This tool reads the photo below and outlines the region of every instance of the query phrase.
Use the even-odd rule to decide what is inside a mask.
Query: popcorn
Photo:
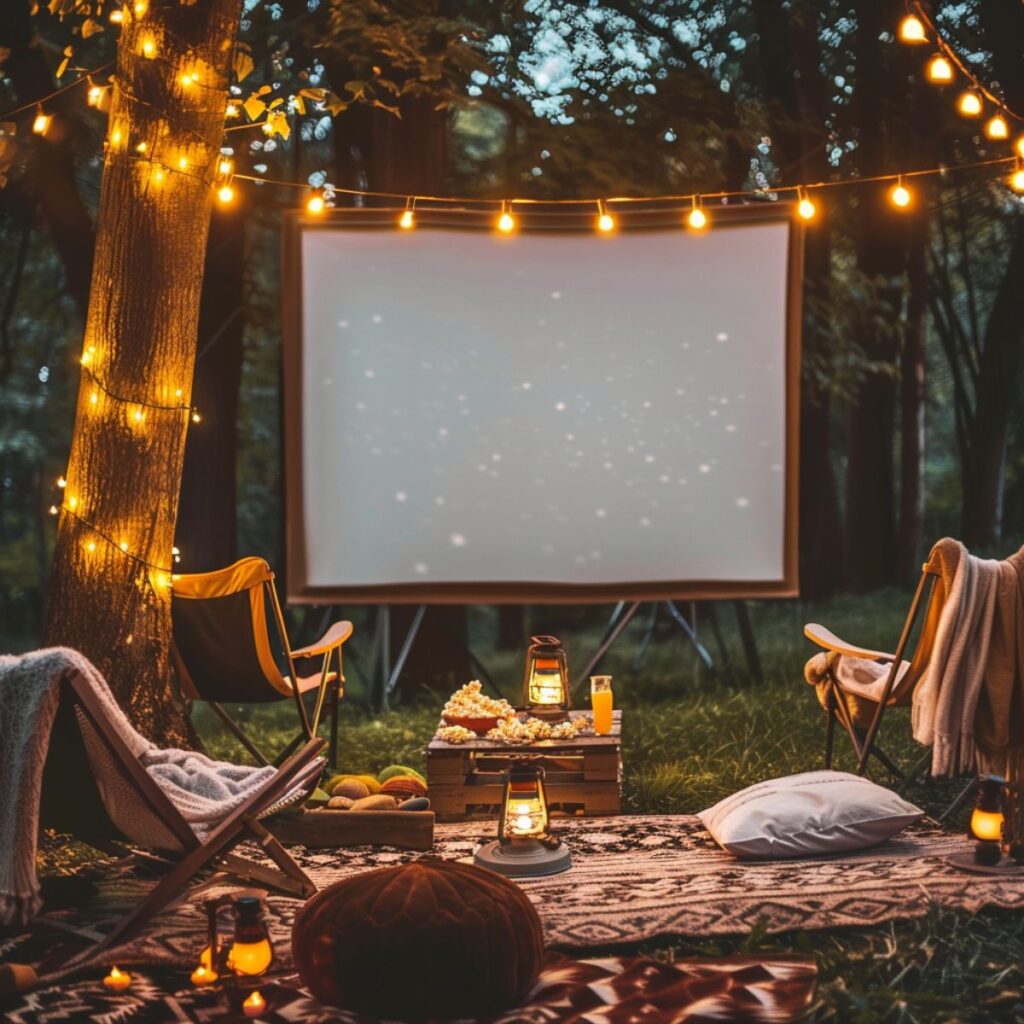
[[[475,738],[475,734],[470,730],[462,726],[457,725],[447,726],[443,725],[437,729],[436,738],[445,742],[452,744],[461,744]]]
[[[443,708],[443,715],[465,718],[483,718],[496,717],[500,719],[514,718],[516,712],[507,700],[491,698],[482,693],[482,687],[479,680],[473,680],[453,693]]]

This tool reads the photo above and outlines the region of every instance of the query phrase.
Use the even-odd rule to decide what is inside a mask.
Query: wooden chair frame
[[[869,759],[873,756],[905,783],[911,782],[928,762],[931,752],[925,752],[905,774],[876,742],[885,709],[889,704],[918,614],[925,602],[924,597],[927,588],[929,601],[939,574],[938,569],[926,563],[923,567],[895,653],[889,653],[860,647],[841,640],[829,631],[815,624],[807,624],[804,635],[823,649],[840,655],[890,663],[890,669],[871,721],[866,731],[857,727],[841,694],[842,688],[830,663],[827,669],[825,763],[827,769],[832,768],[835,724],[837,720],[847,734],[858,758],[857,775],[866,775]]]
[[[293,786],[314,763],[325,743],[321,738],[310,739],[282,765],[262,787],[251,795],[201,841],[185,819],[127,746],[86,679],[75,669],[63,679],[61,699],[69,699],[88,721],[113,761],[120,766],[149,812],[173,835],[181,846],[171,867],[141,902],[98,943],[72,959],[69,964],[88,959],[130,937],[183,892],[188,882],[202,869],[212,866],[249,883],[271,887],[297,898],[306,899],[317,891],[314,883],[258,819]],[[255,841],[277,868],[270,868],[232,853],[233,848],[246,839]]]
[[[174,647],[175,659],[184,689],[190,696],[208,703],[227,728],[260,765],[280,764],[304,742],[316,737],[326,703],[328,704],[329,724],[328,761],[332,767],[337,765],[339,714],[339,702],[344,689],[343,646],[352,634],[351,622],[335,622],[316,642],[300,648],[292,648],[283,613],[274,584],[274,573],[260,560],[268,575],[258,585],[261,593],[272,609],[275,626],[289,670],[290,693],[294,701],[301,730],[272,762],[227,711],[222,702],[203,696],[192,681],[180,652]],[[316,695],[312,716],[307,712],[295,662],[318,657],[322,658]],[[175,577],[172,586],[183,578]],[[336,669],[332,669],[332,662],[336,662]]]

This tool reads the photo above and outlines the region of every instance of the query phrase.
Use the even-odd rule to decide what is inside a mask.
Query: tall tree
[[[170,633],[169,573],[190,403],[203,263],[240,0],[200,0],[190,5],[159,0],[125,10],[111,105],[77,412],[44,626],[45,642],[72,645],[90,657],[107,676],[119,701],[142,732],[163,742],[187,742],[191,735],[185,709],[168,673]]]

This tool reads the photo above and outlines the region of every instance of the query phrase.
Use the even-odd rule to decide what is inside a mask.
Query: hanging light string
[[[50,511],[52,515],[64,514],[68,515],[109,546],[130,560],[148,569],[163,575],[166,579],[161,581],[167,585],[171,584],[172,568],[152,562],[132,551],[125,540],[119,541],[88,520],[66,502],[58,506],[51,506]],[[87,547],[91,554],[95,549],[95,541],[88,541]],[[172,548],[172,556],[176,559],[179,553],[177,548]]]
[[[690,207],[711,200],[746,199],[762,199],[767,195],[790,194],[795,198],[824,189],[883,183],[896,183],[903,179],[920,178],[1013,164],[1015,157],[1009,156],[949,165],[942,165],[895,173],[853,177],[802,184],[784,185],[761,188],[644,196],[622,196],[538,199],[530,198],[500,198],[471,196],[415,194],[334,186],[312,189],[309,185],[292,181],[238,173],[232,175],[233,179],[294,189],[317,194],[324,192],[355,197],[388,199],[403,203],[403,211],[410,204],[437,203],[439,207],[480,206],[508,212],[515,206],[599,206],[604,210],[610,205],[672,203]]]
[[[1011,108],[1002,97],[995,94],[971,69],[952,44],[946,41],[931,16],[919,0],[912,0],[907,9],[913,13],[907,17],[916,18],[924,31],[922,35],[916,35],[917,29],[910,29],[913,34],[908,35],[905,29],[907,18],[901,28],[901,38],[906,42],[919,43],[934,42],[941,56],[945,57],[967,81],[975,92],[979,93],[993,106],[1006,116],[1017,122],[1024,122],[1024,115],[1018,113]]]
[[[79,77],[67,84],[58,88],[51,93],[23,104],[0,115],[0,120],[6,120],[18,114],[40,106],[69,91],[83,82],[89,82],[95,76],[114,66],[115,61],[110,61],[91,71],[85,72]]]
[[[165,403],[130,398],[111,390],[92,368],[89,361],[85,361],[83,356],[82,370],[89,377],[93,384],[109,398],[126,405],[159,411],[186,412],[194,422],[199,422],[201,418],[196,407],[183,402]],[[181,388],[176,390],[179,396],[183,393]],[[92,404],[96,404],[94,398]]]

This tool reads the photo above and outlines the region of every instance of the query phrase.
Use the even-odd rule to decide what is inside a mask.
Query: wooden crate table
[[[461,744],[451,744],[434,738],[427,748],[427,777],[431,806],[439,821],[498,816],[503,793],[504,773],[511,759],[524,756],[545,769],[545,786],[550,809],[568,815],[607,815],[620,813],[622,772],[621,749],[621,710],[615,710],[611,734],[604,735],[584,734],[570,740],[541,740],[531,744],[513,745],[478,737]],[[590,712],[570,711],[571,718],[589,716]]]

